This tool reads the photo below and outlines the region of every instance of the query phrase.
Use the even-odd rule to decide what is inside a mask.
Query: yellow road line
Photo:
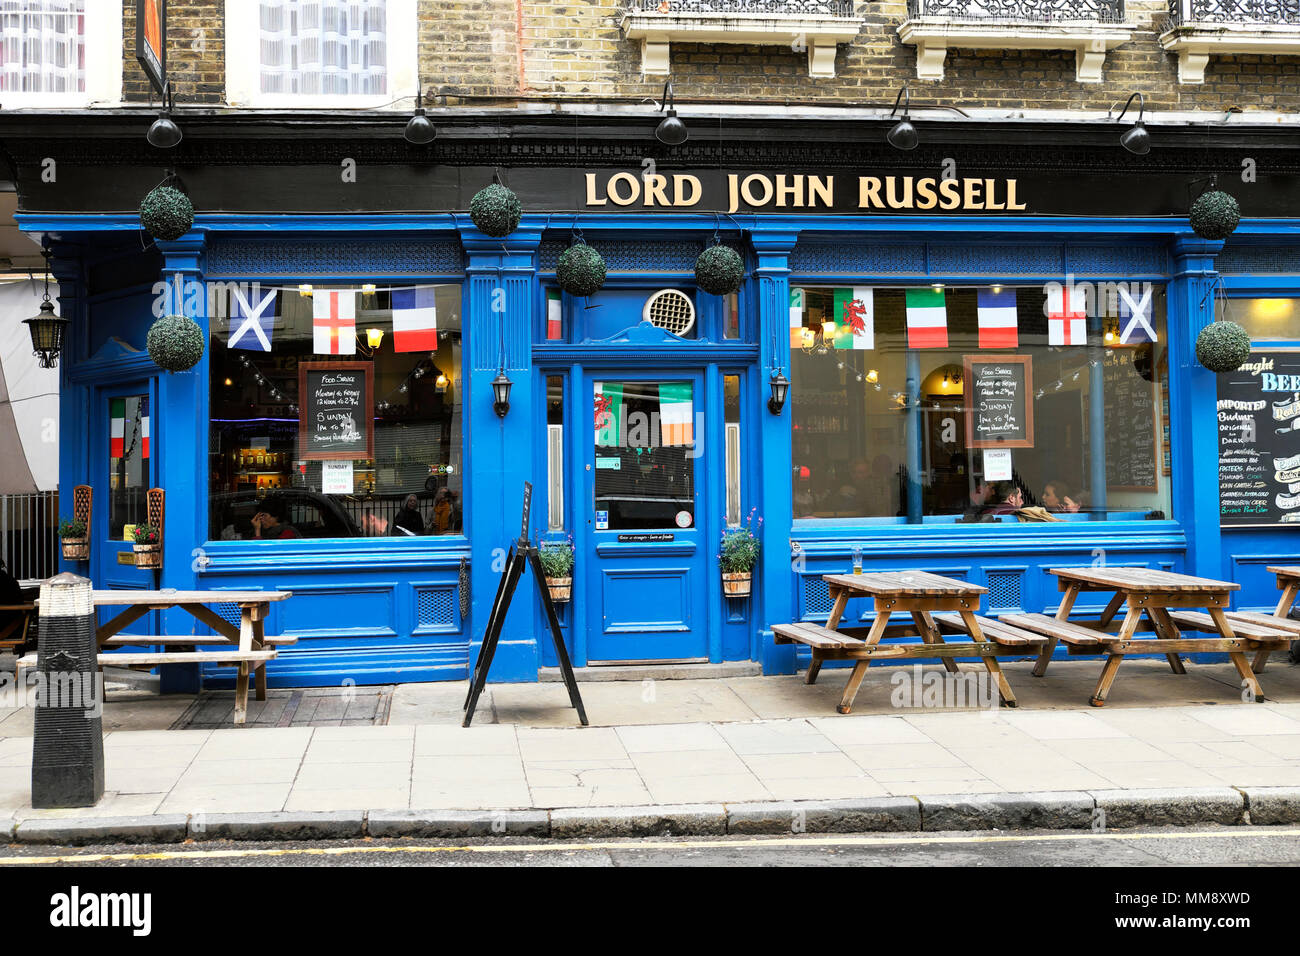
[[[0,857],[0,865],[46,865],[60,863],[163,861],[193,859],[267,858],[289,856],[342,856],[384,853],[551,853],[608,850],[667,850],[721,848],[755,849],[788,846],[848,846],[852,847],[899,846],[969,845],[1017,842],[1048,842],[1094,840],[1136,841],[1300,836],[1300,829],[1279,829],[1235,828],[1209,831],[1142,833],[1127,833],[1114,831],[1054,833],[1033,835],[1003,835],[928,837],[914,838],[902,833],[891,836],[844,835],[838,836],[691,840],[687,842],[634,840],[591,842],[550,842],[531,844],[497,844],[438,846],[401,844],[273,849],[269,848],[227,849],[52,856]]]

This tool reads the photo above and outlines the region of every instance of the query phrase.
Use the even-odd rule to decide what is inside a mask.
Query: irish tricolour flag
[[[395,352],[432,352],[437,350],[436,299],[436,288],[432,286],[418,286],[410,289],[394,289],[392,295],[393,334]]]
[[[948,344],[945,292],[940,289],[908,289],[906,293],[906,317],[909,348],[946,348]]]
[[[559,340],[562,336],[562,297],[559,289],[547,289],[547,313],[546,336],[547,340]]]
[[[995,292],[991,289],[980,289],[977,296],[978,344],[980,348],[1006,349],[1018,347],[1018,325],[1015,289]]]
[[[832,345],[838,349],[858,349],[869,350],[874,348],[874,315],[873,290],[869,287],[835,288],[833,300],[836,328]]]
[[[690,445],[693,441],[693,427],[692,387],[690,383],[661,383],[659,386],[661,441],[662,446]]]

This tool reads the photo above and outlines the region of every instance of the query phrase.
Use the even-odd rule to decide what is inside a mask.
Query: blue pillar
[[[906,356],[906,403],[905,436],[907,460],[907,499],[906,506],[908,523],[919,524],[922,518],[922,486],[921,481],[922,451],[920,392],[921,381],[919,352],[909,349]]]
[[[458,223],[467,257],[463,315],[468,358],[462,370],[469,473],[466,488],[474,503],[465,510],[471,547],[470,667],[480,650],[488,617],[511,542],[519,536],[524,481],[533,481],[536,487],[543,478],[543,470],[533,467],[534,436],[545,420],[545,407],[535,408],[531,351],[541,303],[534,267],[543,224],[526,222],[505,239],[490,238],[473,227],[466,215]],[[505,620],[489,677],[494,681],[536,681],[539,663],[536,590],[529,573],[522,577]],[[503,418],[494,412],[492,382],[501,368],[512,382],[509,413]],[[545,528],[544,495],[535,490],[532,529]]]
[[[1104,334],[1101,305],[1097,304],[1088,320],[1090,345],[1087,350],[1089,366],[1089,478],[1091,497],[1092,519],[1105,520],[1107,508],[1106,432],[1104,390],[1104,357],[1106,353],[1102,338]]]
[[[793,621],[795,612],[794,587],[798,578],[792,571],[791,536],[792,521],[791,436],[791,402],[797,389],[810,383],[793,382],[786,404],[779,415],[770,414],[767,405],[771,372],[777,368],[790,379],[789,338],[789,254],[798,239],[798,233],[787,228],[756,229],[751,240],[757,255],[756,274],[760,359],[757,371],[759,401],[750,416],[757,415],[752,431],[758,442],[762,472],[757,505],[764,520],[759,575],[754,583],[757,650],[765,674],[795,672],[795,654],[793,645],[774,645],[771,624]],[[742,422],[748,420],[742,411]]]
[[[1215,258],[1224,244],[1189,235],[1174,239],[1171,250],[1173,257],[1173,281],[1169,284],[1167,318],[1174,507],[1174,516],[1186,531],[1188,546],[1185,571],[1208,578],[1222,578],[1226,570],[1221,555],[1218,474],[1217,376],[1202,366],[1195,357],[1195,340],[1200,331],[1214,319]]]

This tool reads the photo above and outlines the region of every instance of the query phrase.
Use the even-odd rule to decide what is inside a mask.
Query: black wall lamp
[[[659,142],[669,146],[678,146],[686,141],[689,134],[684,122],[678,118],[674,105],[675,101],[670,79],[665,85],[662,102],[659,107],[660,112],[666,111],[666,116],[659,122],[655,135]]]
[[[1149,153],[1151,148],[1150,136],[1142,121],[1144,113],[1144,98],[1142,92],[1134,92],[1129,98],[1120,114],[1115,118],[1117,122],[1123,118],[1135,98],[1139,101],[1139,115],[1133,126],[1126,130],[1120,137],[1120,144],[1130,153],[1136,155],[1145,155]]]
[[[33,349],[33,354],[39,358],[40,368],[50,369],[57,366],[58,357],[61,351],[66,329],[69,323],[67,319],[55,315],[53,305],[49,295],[49,267],[50,253],[48,248],[42,248],[42,254],[45,260],[44,296],[37,315],[23,321],[28,327]]]
[[[415,104],[414,115],[409,119],[404,131],[404,138],[410,143],[416,145],[424,145],[433,141],[436,137],[436,129],[425,113],[422,98],[422,87],[418,86]]]
[[[151,126],[147,134],[147,141],[156,148],[168,149],[173,148],[181,142],[183,135],[179,127],[171,118],[171,111],[174,107],[174,95],[168,90],[168,97],[163,106],[158,117]]]
[[[918,146],[919,139],[916,129],[909,119],[910,95],[908,87],[905,83],[897,97],[889,118],[894,117],[897,113],[901,101],[903,108],[903,116],[889,131],[886,136],[886,140],[892,147],[904,151],[914,150]]]
[[[780,415],[786,400],[790,383],[779,369],[773,369],[770,380],[770,396],[768,402],[769,411],[775,415]]]
[[[505,374],[503,367],[491,383],[494,395],[493,409],[500,418],[504,418],[510,409],[509,398],[512,382]]]

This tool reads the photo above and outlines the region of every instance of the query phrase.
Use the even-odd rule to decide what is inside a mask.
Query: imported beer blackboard
[[[299,364],[299,457],[306,460],[373,459],[373,366],[368,362],[304,362]]]
[[[971,448],[1034,447],[1031,357],[1024,355],[963,355],[967,445]]]
[[[1218,404],[1220,510],[1221,524],[1228,526],[1271,525],[1296,526],[1300,521],[1300,350],[1271,350],[1253,353],[1237,371],[1218,374]]]
[[[1118,491],[1153,492],[1157,490],[1158,451],[1155,380],[1153,346],[1146,345],[1136,348],[1114,348],[1106,350],[1102,363],[1103,397],[1105,408],[1105,445],[1107,488]]]

